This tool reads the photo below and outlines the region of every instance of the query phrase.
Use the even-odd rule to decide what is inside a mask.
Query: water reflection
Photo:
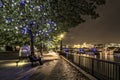
[[[109,55],[108,54],[104,54],[101,52],[100,51],[100,55],[96,55],[96,58],[104,60],[112,61],[116,62],[120,62],[120,57],[114,56],[113,54]]]
[[[100,59],[109,61],[116,62],[120,62],[120,57],[114,56],[113,54],[109,54],[101,52],[100,51],[100,55],[93,55],[81,54],[80,55],[88,57]]]

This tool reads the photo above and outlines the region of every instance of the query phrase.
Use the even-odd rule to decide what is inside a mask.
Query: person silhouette
[[[43,65],[43,64],[40,57],[36,57],[35,55],[29,55],[29,58],[32,63],[33,66],[33,62],[39,61],[39,64],[42,65]]]

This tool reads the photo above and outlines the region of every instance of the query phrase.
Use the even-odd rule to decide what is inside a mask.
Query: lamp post
[[[62,52],[62,38],[60,41],[60,52]]]
[[[60,38],[60,52],[62,52],[62,47],[63,49],[62,45],[63,47],[62,42],[62,40],[64,36],[62,33],[60,36],[61,40]]]

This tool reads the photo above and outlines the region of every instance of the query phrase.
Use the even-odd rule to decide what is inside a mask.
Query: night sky
[[[107,0],[106,4],[103,6],[99,7],[98,12],[100,15],[100,17],[96,19],[92,20],[94,19],[88,19],[86,22],[81,24],[74,28],[70,29],[70,32],[66,34],[63,40],[63,43],[66,44],[76,44],[80,43],[80,44],[84,42],[96,44],[97,43],[109,43],[113,42],[120,43],[120,0]]]

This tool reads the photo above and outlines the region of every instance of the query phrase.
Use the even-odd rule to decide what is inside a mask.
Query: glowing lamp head
[[[61,34],[60,37],[63,38],[64,36],[65,35]]]

